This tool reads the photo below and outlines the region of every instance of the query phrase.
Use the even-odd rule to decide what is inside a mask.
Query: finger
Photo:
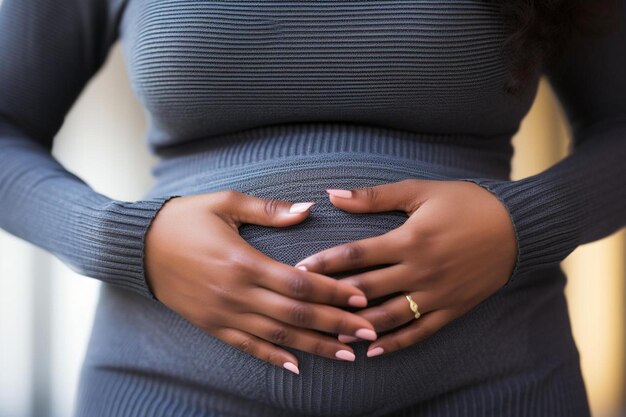
[[[378,305],[359,311],[358,314],[362,317],[366,318],[374,327],[377,333],[379,333],[400,327],[414,320],[421,320],[422,316],[417,319],[410,307],[410,303],[404,295],[398,295]],[[418,312],[424,315],[436,309],[439,304],[430,292],[420,291],[414,291],[410,293],[412,299],[418,304]],[[358,339],[348,335],[342,334],[338,336],[338,340],[344,343],[349,343]]]
[[[275,344],[292,347],[296,349],[332,359],[339,359],[343,360],[354,361],[355,357],[352,348],[338,341],[334,337],[327,336],[315,331],[295,327],[265,316],[253,313],[249,313],[244,315],[240,325],[242,329],[263,339]]]
[[[310,271],[314,271],[326,275],[348,270],[362,268],[384,264],[393,264],[402,262],[403,258],[402,254],[405,247],[404,231],[400,231],[400,229],[394,229],[381,235],[342,244],[320,251],[298,262],[295,266],[297,267],[303,265]]]
[[[254,262],[255,270],[250,272],[257,274],[256,283],[260,286],[294,299],[329,305],[363,307],[367,306],[367,299],[361,290],[348,283],[314,272],[306,271],[272,260],[268,262]],[[266,261],[270,258],[263,255]]]
[[[427,198],[428,187],[432,181],[409,178],[399,181],[377,185],[369,187],[355,188],[347,190],[335,189],[330,189],[326,190],[333,205],[350,212],[357,213],[367,213],[400,210],[410,214],[418,208],[422,201]]]
[[[436,310],[423,315],[412,323],[392,333],[383,336],[375,342],[371,343],[368,349],[367,356],[371,357],[380,355],[384,353],[390,353],[410,346],[429,337],[453,319],[452,312],[445,310]]]
[[[368,300],[374,300],[381,297],[398,292],[405,291],[409,285],[415,289],[415,268],[404,264],[396,264],[390,266],[349,276],[338,280],[339,281],[353,286],[361,290],[365,295]]]
[[[313,202],[298,202],[294,203],[289,201],[272,198],[264,198],[255,196],[235,190],[225,190],[220,192],[221,199],[219,213],[226,216],[235,223],[238,227],[244,223],[254,224],[267,226],[282,227],[292,225],[301,221],[308,216],[309,210],[315,203]]]
[[[421,320],[421,316],[436,310],[439,304],[431,292],[421,291],[415,291],[410,293],[412,299],[417,304],[420,315],[418,319],[415,318],[415,314],[410,307],[410,303],[404,294],[392,298],[379,305],[358,312],[360,316],[367,319],[375,328],[376,332],[382,332],[397,328],[413,320]]]
[[[253,299],[258,301],[250,306],[255,308],[246,312],[258,313],[301,328],[309,328],[336,334],[339,333],[352,335],[369,340],[375,340],[377,336],[371,323],[358,315],[335,307],[321,304],[314,304],[292,299],[264,288],[260,287],[251,290]]]
[[[261,339],[261,338],[243,331],[231,328],[222,328],[216,332],[216,336],[225,342],[244,352],[261,360],[268,362],[297,374],[299,374],[298,361],[294,355],[287,351]]]

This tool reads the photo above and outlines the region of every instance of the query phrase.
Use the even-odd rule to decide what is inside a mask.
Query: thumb
[[[284,200],[269,198],[256,197],[239,191],[232,190],[227,195],[225,204],[227,213],[237,224],[246,223],[268,226],[281,227],[292,225],[300,222],[308,216],[309,209],[315,202],[298,202],[294,203]]]
[[[347,211],[356,213],[377,212],[400,210],[404,211],[410,214],[415,211],[426,197],[426,184],[428,181],[411,178],[389,183],[368,187],[355,188],[347,190],[337,189],[327,189],[331,203],[337,207]]]

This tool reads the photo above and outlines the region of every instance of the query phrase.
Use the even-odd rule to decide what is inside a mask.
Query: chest
[[[278,1],[130,0],[122,21],[122,36],[132,87],[159,129],[191,137],[225,132],[263,124],[297,121],[336,120],[373,123],[417,131],[456,133],[496,134],[515,129],[531,103],[533,90],[523,99],[506,96],[502,86],[509,75],[508,64],[503,55],[503,43],[508,33],[496,2],[473,0],[435,1],[426,0]]]

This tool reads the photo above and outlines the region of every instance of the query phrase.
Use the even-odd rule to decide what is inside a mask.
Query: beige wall
[[[580,247],[567,257],[563,265],[568,278],[566,290],[574,336],[580,352],[583,372],[594,416],[610,416],[623,415],[625,400],[625,331],[626,231],[622,230],[612,236]],[[523,122],[520,130],[514,139],[515,151],[512,176],[516,179],[528,176],[542,171],[566,155],[570,132],[564,119],[562,110],[547,82],[543,80],[536,100],[530,112]]]

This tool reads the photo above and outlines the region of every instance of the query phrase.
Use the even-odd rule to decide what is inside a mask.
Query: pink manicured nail
[[[358,340],[358,339],[359,338],[348,335],[339,334],[338,336],[338,340],[343,343],[349,343]]]
[[[283,367],[294,373],[299,375],[299,370],[297,366],[293,363],[289,362],[285,362],[283,365]]]
[[[349,297],[348,302],[351,306],[360,307],[365,307],[367,304],[367,299],[363,296],[357,295],[353,295]]]
[[[335,196],[343,198],[351,198],[352,194],[351,190],[335,189],[327,189],[326,192],[334,196]]]
[[[297,266],[297,268],[305,271],[308,271],[307,267],[303,265],[299,265],[301,266]]]
[[[383,353],[384,353],[384,349],[381,347],[377,347],[373,349],[372,349],[367,352],[367,356],[370,357],[372,357],[380,355]]]
[[[304,212],[310,208],[310,207],[316,203],[313,202],[305,202],[301,203],[296,203],[291,206],[289,210],[289,213],[294,214],[298,214]]]
[[[377,336],[376,332],[370,329],[364,328],[358,329],[355,333],[356,336],[362,339],[371,340],[376,340]]]
[[[353,361],[355,360],[355,356],[352,352],[345,350],[340,350],[336,352],[336,357],[340,359],[349,361]]]

